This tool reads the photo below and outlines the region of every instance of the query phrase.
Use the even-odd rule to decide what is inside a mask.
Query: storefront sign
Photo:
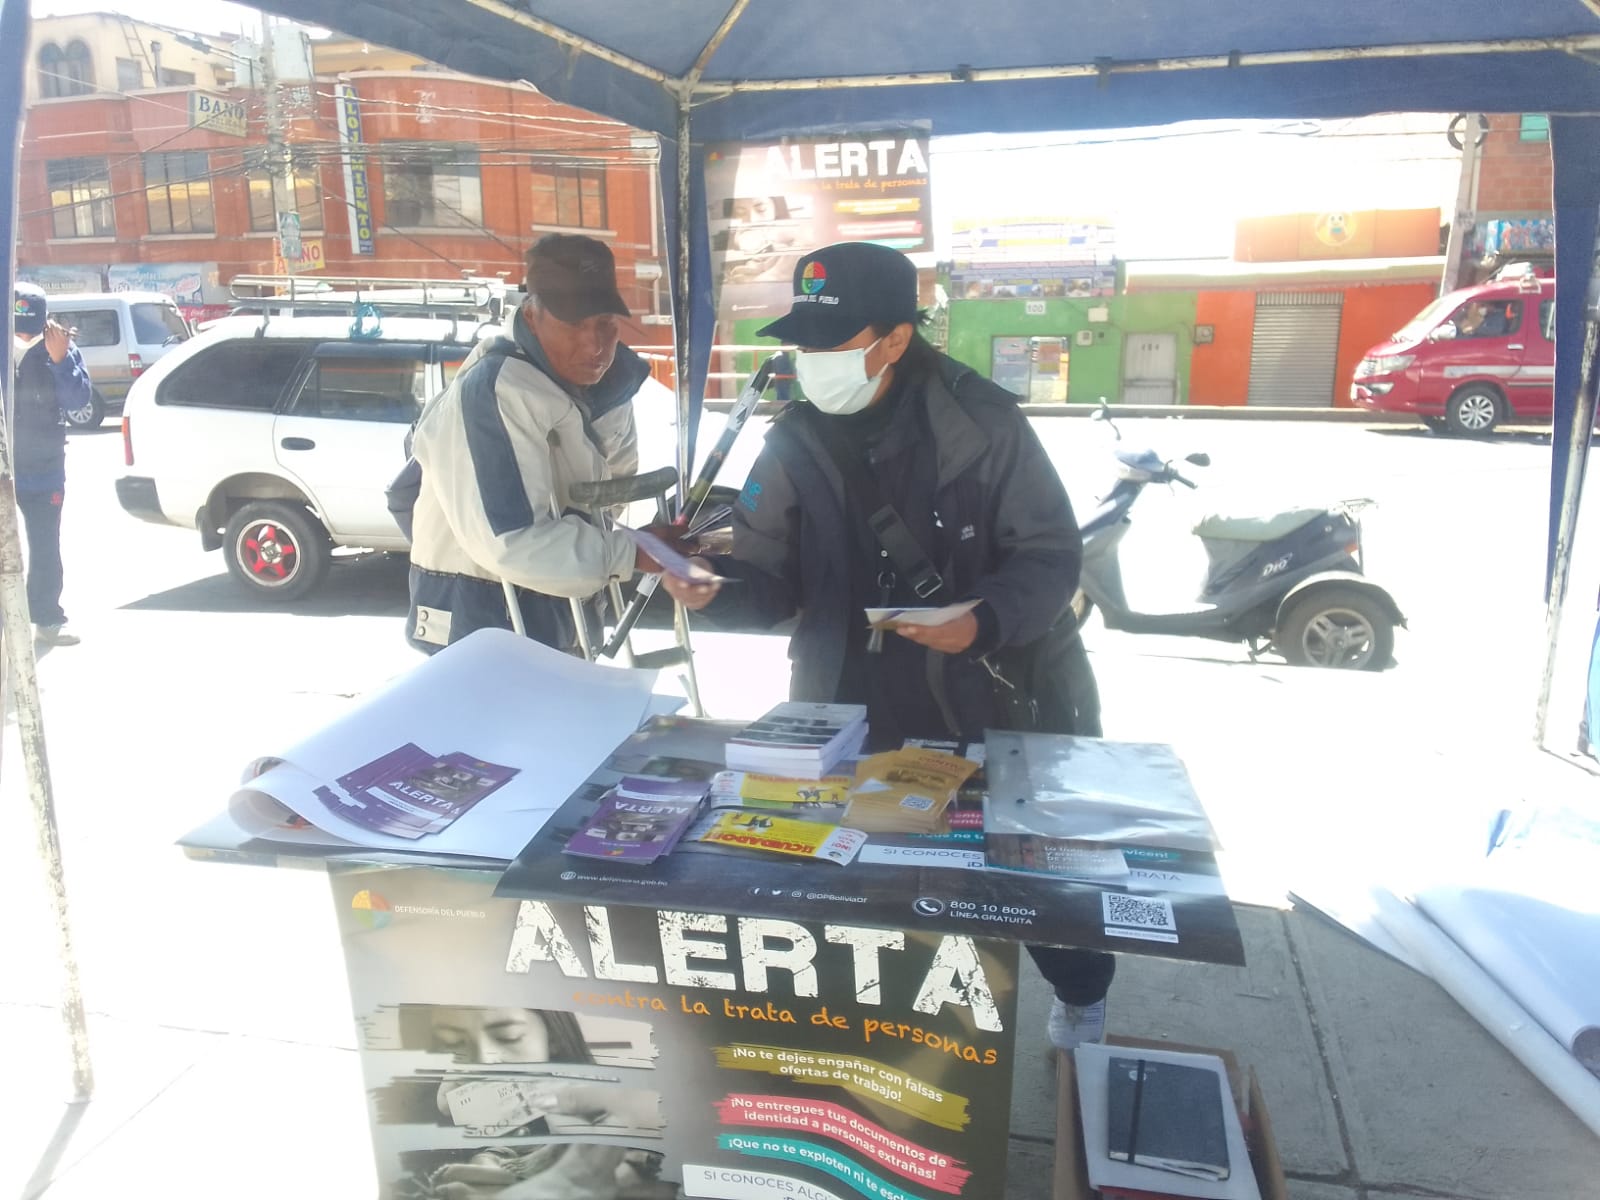
[[[57,295],[79,293],[97,293],[105,290],[100,270],[90,267],[64,266],[47,266],[29,267],[19,266],[16,271],[17,282],[27,282],[39,287],[48,294]]]
[[[1112,263],[1011,262],[981,263],[956,262],[951,268],[949,292],[951,299],[997,299],[1087,297],[1110,296],[1115,293],[1116,269]]]
[[[446,1183],[499,1179],[587,1185],[573,1195],[865,1197],[900,1200],[1003,1196],[1014,1054],[1018,949],[1015,943],[820,921],[738,916],[616,904],[583,906],[496,898],[493,873],[415,869],[337,872],[332,878],[373,1117],[381,1196],[429,1196]]]
[[[338,84],[336,88],[336,114],[342,151],[346,202],[352,254],[374,255],[374,218],[365,159],[362,125],[358,97],[349,84]]]
[[[274,254],[274,273],[281,275],[295,273],[320,271],[326,268],[324,244],[322,239],[300,239],[300,255],[291,263],[286,261],[282,254]]]
[[[189,124],[191,128],[243,138],[248,134],[247,107],[242,101],[237,101],[203,92],[189,92]]]
[[[202,305],[223,297],[217,285],[218,272],[216,263],[154,263],[150,264],[115,264],[108,268],[109,289],[114,292],[138,291],[163,293],[181,305]]]
[[[1096,218],[1075,219],[1042,217],[1010,218],[956,221],[952,231],[952,259],[958,263],[1047,263],[1108,264],[1113,260],[1115,245],[1115,228],[1109,221]]]
[[[719,307],[735,319],[778,315],[788,310],[794,264],[801,256],[821,246],[844,240],[870,241],[914,254],[933,249],[931,194],[927,134],[902,131],[798,139],[777,143],[714,145],[707,152],[706,179],[713,266],[721,285]]]

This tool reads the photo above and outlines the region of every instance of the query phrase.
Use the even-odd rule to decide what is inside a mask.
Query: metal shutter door
[[[1332,407],[1342,302],[1342,293],[1265,293],[1257,295],[1248,398],[1248,404],[1285,407]]]

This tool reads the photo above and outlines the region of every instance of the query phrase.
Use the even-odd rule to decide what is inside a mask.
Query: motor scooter
[[[1381,671],[1392,663],[1396,626],[1405,627],[1405,618],[1389,592],[1364,576],[1360,511],[1374,503],[1369,500],[1347,500],[1325,508],[1293,508],[1251,516],[1205,515],[1192,527],[1207,551],[1209,565],[1194,609],[1151,614],[1135,610],[1126,599],[1118,554],[1131,525],[1130,510],[1148,484],[1180,484],[1192,489],[1198,486],[1153,450],[1117,448],[1118,481],[1081,526],[1084,545],[1080,593],[1075,603],[1082,618],[1097,605],[1107,628],[1128,632],[1200,637],[1247,644],[1252,659],[1270,649],[1297,665]],[[1182,461],[1197,466],[1210,466],[1209,455],[1193,452]],[[1107,406],[1095,414],[1121,438]]]

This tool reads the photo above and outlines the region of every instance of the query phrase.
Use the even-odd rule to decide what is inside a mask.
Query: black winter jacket
[[[951,599],[981,598],[992,612],[989,628],[1000,656],[1041,641],[1068,609],[1078,581],[1082,542],[1065,490],[1013,395],[951,358],[935,354],[934,365],[909,381],[901,403],[917,421],[898,430],[903,451],[932,466],[940,546],[923,546],[942,575]],[[862,517],[846,512],[843,481],[818,435],[818,423],[835,419],[798,404],[776,419],[735,508],[732,555],[712,560],[716,571],[741,581],[724,587],[703,614],[721,629],[770,628],[798,615],[790,646],[792,698],[817,701],[838,700],[847,656],[858,651],[866,618],[853,601],[851,581],[863,568],[858,558],[870,548]],[[907,728],[895,713],[869,712],[869,723],[908,736],[981,738],[986,727],[1005,727],[989,673],[972,655],[943,655],[914,646],[921,670],[898,669],[875,688],[882,707],[925,714],[930,691],[939,699],[945,728]],[[901,513],[911,528],[930,527],[926,514]],[[1065,632],[1081,656],[1068,614]]]

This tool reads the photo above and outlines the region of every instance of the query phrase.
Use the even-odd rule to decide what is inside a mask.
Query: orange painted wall
[[[1429,283],[1365,288],[1351,288],[1344,293],[1334,392],[1334,407],[1350,407],[1349,392],[1355,368],[1368,349],[1388,338],[1435,298],[1437,289]]]
[[[1244,405],[1248,398],[1255,301],[1255,292],[1247,290],[1233,291],[1201,291],[1196,299],[1195,324],[1214,326],[1213,343],[1194,345],[1191,358],[1188,403],[1198,405]]]
[[[1315,237],[1317,230],[1328,214],[1286,214],[1240,220],[1236,225],[1235,258],[1239,262],[1304,261],[1318,259],[1410,257],[1430,256],[1439,253],[1440,212],[1437,208],[1365,211],[1345,213],[1352,235],[1347,245],[1330,244]]]

